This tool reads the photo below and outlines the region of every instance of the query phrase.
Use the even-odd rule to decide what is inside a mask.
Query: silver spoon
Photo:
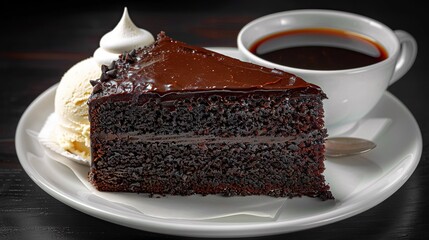
[[[365,153],[375,148],[376,144],[368,140],[363,139],[359,138],[347,137],[334,137],[326,139],[325,145],[326,151],[326,156],[331,157],[341,157]]]

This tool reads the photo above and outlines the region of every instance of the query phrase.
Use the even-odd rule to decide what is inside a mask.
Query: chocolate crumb
[[[101,69],[102,73],[106,73],[104,72],[108,71],[109,68],[107,67],[109,66],[103,65],[102,64]]]
[[[125,51],[120,55],[120,59],[123,61],[127,60],[126,59],[127,52]]]
[[[116,61],[112,61],[110,65],[108,67],[109,71],[110,70],[114,69],[116,65]]]
[[[117,73],[117,70],[115,69],[113,69],[108,71],[107,70],[106,75],[108,75],[110,77],[115,78]]]
[[[95,85],[93,89],[93,93],[97,93],[101,91],[102,89],[102,88],[101,84],[96,84],[98,85]]]
[[[104,72],[103,72],[100,78],[101,83],[102,82],[105,82],[109,80],[109,76]]]
[[[129,53],[127,53],[125,57],[125,61],[129,63],[131,63],[135,61],[135,58]]]
[[[93,87],[99,83],[99,81],[97,80],[90,80],[90,83]]]

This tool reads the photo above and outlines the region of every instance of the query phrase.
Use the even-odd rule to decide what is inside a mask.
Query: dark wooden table
[[[181,237],[151,233],[121,226],[87,215],[66,205],[47,194],[32,181],[20,165],[15,149],[15,131],[21,115],[32,101],[45,90],[59,81],[63,73],[76,62],[92,55],[98,44],[100,37],[115,26],[121,15],[124,6],[128,6],[131,17],[137,25],[155,34],[162,30],[177,39],[200,46],[236,46],[236,37],[241,27],[253,19],[271,13],[287,10],[309,8],[321,8],[342,10],[365,15],[376,19],[395,29],[403,29],[415,36],[419,45],[418,57],[413,67],[403,78],[388,89],[408,107],[416,119],[421,129],[424,147],[419,165],[407,182],[389,198],[375,207],[358,215],[339,222],[316,228],[287,234],[264,237],[259,239],[424,239],[429,237],[429,227],[427,215],[429,211],[429,164],[427,159],[429,155],[429,99],[428,78],[425,72],[429,65],[427,14],[424,8],[409,1],[388,6],[364,1],[331,1],[324,3],[320,1],[211,1],[180,1],[180,5],[168,6],[162,2],[149,4],[137,1],[125,3],[108,3],[97,1],[90,4],[67,1],[61,5],[54,4],[49,6],[29,5],[21,2],[2,4],[0,47],[0,233],[0,239],[133,239],[137,238],[152,239],[185,239]]]

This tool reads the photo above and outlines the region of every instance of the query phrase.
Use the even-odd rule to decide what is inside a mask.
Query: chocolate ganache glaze
[[[285,90],[299,89],[299,94],[323,94],[321,89],[316,85],[306,82],[302,79],[292,74],[276,69],[272,69],[239,60],[199,47],[189,45],[172,39],[161,32],[157,37],[157,41],[152,45],[122,54],[117,61],[113,61],[109,66],[102,66],[102,73],[101,78],[90,82],[95,87],[89,101],[114,94],[120,95],[133,92],[153,94],[160,96],[190,92],[210,92],[214,91],[226,93],[232,91],[237,92],[260,91],[281,92]]]

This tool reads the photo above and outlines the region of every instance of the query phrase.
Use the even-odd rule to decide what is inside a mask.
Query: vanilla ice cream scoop
[[[89,128],[87,100],[92,91],[92,86],[88,81],[99,78],[101,74],[101,70],[99,66],[93,58],[88,58],[76,64],[65,73],[57,89],[55,97],[55,113],[57,116],[58,122],[56,134],[57,142],[61,147],[86,159],[90,158]]]
[[[90,126],[88,116],[88,110],[87,101],[93,89],[89,81],[100,78],[101,74],[101,65],[108,65],[115,60],[125,51],[129,51],[133,49],[146,46],[154,42],[152,34],[145,30],[136,27],[129,17],[127,8],[125,8],[122,18],[116,27],[110,32],[104,35],[100,42],[100,47],[94,52],[94,56],[81,61],[69,69],[62,78],[57,89],[55,97],[55,111],[58,121],[55,134],[57,143],[64,149],[70,152],[78,155],[85,159],[90,160],[90,147],[89,134]]]

